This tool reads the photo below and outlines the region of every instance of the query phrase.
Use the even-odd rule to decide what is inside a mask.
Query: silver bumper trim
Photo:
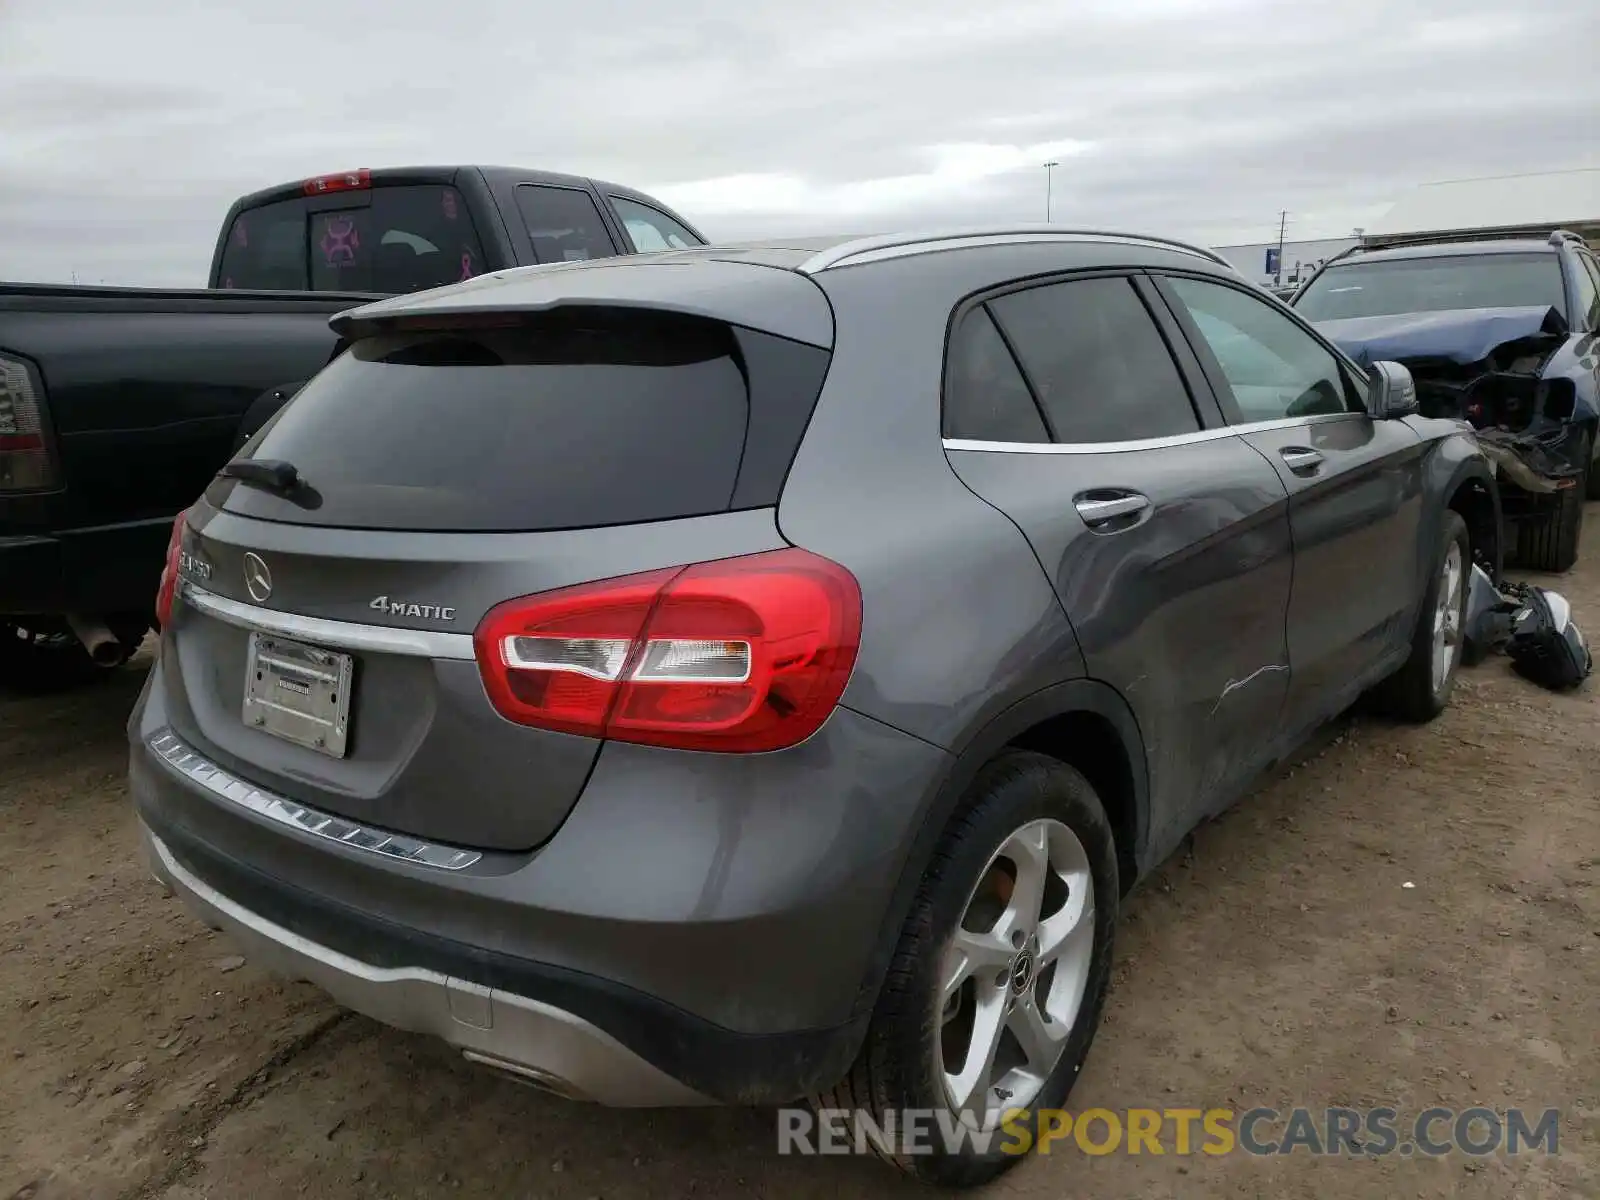
[[[235,601],[206,590],[186,579],[180,582],[179,594],[184,603],[211,617],[248,630],[270,633],[327,647],[412,657],[472,661],[476,658],[472,635],[354,623],[304,616]]]
[[[404,835],[374,829],[308,807],[240,780],[188,746],[168,728],[150,736],[146,745],[169,769],[201,786],[213,795],[279,824],[356,849],[447,871],[459,871],[476,863],[483,857],[480,852],[439,845]]]
[[[250,960],[281,977],[306,980],[327,992],[338,1004],[395,1028],[437,1036],[460,1050],[469,1060],[509,1072],[546,1089],[616,1107],[681,1107],[714,1103],[650,1064],[608,1034],[574,1014],[528,998],[420,968],[378,968],[349,957],[266,920],[217,891],[181,866],[163,842],[141,822],[140,828],[151,870],[201,921],[228,934]]]

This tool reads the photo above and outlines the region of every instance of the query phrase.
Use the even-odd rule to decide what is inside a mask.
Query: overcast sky
[[[198,0],[0,0],[0,278],[202,286],[221,216],[235,195],[281,181],[361,166],[479,161],[565,170],[637,185],[674,204],[715,239],[1043,219],[1046,159],[1055,159],[1055,220],[1192,236],[1213,244],[1270,240],[1281,208],[1290,210],[1290,237],[1343,236],[1415,182],[1600,163],[1600,5],[1588,0],[1353,0],[1283,3],[1266,0],[617,0]]]

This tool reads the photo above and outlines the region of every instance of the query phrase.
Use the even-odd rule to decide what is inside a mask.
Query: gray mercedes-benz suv
[[[1086,1056],[1106,993],[1119,900],[1195,826],[1365,691],[1407,720],[1432,718],[1452,693],[1469,564],[1499,557],[1494,481],[1467,425],[1419,417],[1404,368],[1363,369],[1209,252],[1155,238],[1037,228],[855,240],[830,246],[712,248],[520,270],[363,307],[334,319],[350,347],[271,420],[175,527],[163,587],[161,653],[130,722],[132,791],[157,876],[265,966],[316,982],[349,1008],[456,1044],[469,1058],[569,1095],[620,1105],[817,1100],[886,1122],[911,1109],[979,1131],[1062,1104]],[[924,1179],[976,1184],[1017,1159],[1000,1148],[935,1141],[936,1153],[887,1155]]]

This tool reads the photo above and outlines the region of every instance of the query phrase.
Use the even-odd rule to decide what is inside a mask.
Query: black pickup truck
[[[328,320],[338,312],[379,297],[435,287],[501,269],[703,244],[704,237],[661,202],[632,188],[579,177],[512,168],[448,166],[354,171],[286,184],[242,197],[229,210],[216,243],[208,289],[185,290],[0,284],[0,685],[35,686],[84,678],[127,659],[149,629],[171,523],[249,436],[339,349]]]

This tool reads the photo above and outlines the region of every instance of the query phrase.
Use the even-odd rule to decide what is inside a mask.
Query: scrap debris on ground
[[[1171,860],[1128,903],[1106,1022],[1072,1102],[1077,1109],[1389,1106],[1413,1115],[1432,1105],[1562,1112],[1557,1156],[1348,1159],[1056,1154],[1025,1164],[997,1186],[1008,1195],[1054,1200],[1081,1196],[1464,1197],[1600,1195],[1600,688],[1540,691],[1497,655],[1462,673],[1452,708],[1430,727],[1404,728],[1348,717]],[[0,1200],[274,1200],[278,1197],[526,1197],[621,1200],[748,1195],[786,1199],[920,1194],[872,1160],[778,1157],[774,1115],[745,1109],[621,1113],[562,1101],[477,1072],[436,1044],[339,1012],[310,986],[275,982],[162,896],[138,859],[125,789],[124,724],[148,658],[101,687],[48,698],[0,698]],[[1600,621],[1600,518],[1573,572],[1537,582],[1570,599],[1578,620]]]

